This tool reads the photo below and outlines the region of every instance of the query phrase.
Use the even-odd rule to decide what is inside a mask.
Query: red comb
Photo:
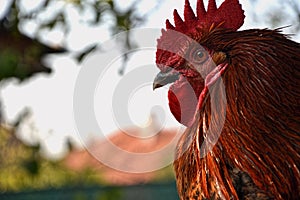
[[[196,16],[192,8],[191,8],[189,0],[185,0],[184,15],[184,20],[181,18],[176,9],[174,11],[174,25],[171,24],[169,20],[166,20],[166,30],[162,30],[162,36],[158,40],[156,56],[156,62],[158,66],[162,71],[166,70],[168,65],[170,67],[171,63],[181,63],[178,61],[182,58],[175,54],[182,49],[184,42],[183,40],[188,39],[182,35],[197,41],[202,38],[202,34],[201,30],[205,30],[209,31],[212,27],[216,27],[228,29],[235,31],[243,25],[245,16],[241,6],[238,0],[225,0],[218,9],[215,0],[209,0],[207,10],[205,10],[203,0],[197,0]]]
[[[196,16],[190,5],[189,0],[185,0],[184,15],[184,20],[181,18],[176,9],[174,11],[174,18],[175,26],[172,25],[168,19],[166,22],[166,28],[182,32],[182,33],[187,32],[187,29],[197,26],[204,27],[204,26],[209,27],[214,24],[220,27],[235,30],[239,29],[243,25],[245,16],[241,6],[238,0],[225,0],[218,9],[215,0],[209,0],[208,7],[206,11],[202,0],[197,1]]]

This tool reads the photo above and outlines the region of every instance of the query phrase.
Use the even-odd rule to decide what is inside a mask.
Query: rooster
[[[178,192],[181,200],[196,199],[300,199],[300,44],[291,40],[278,29],[273,30],[265,29],[238,30],[244,23],[244,12],[238,0],[225,0],[218,8],[214,0],[209,0],[207,10],[202,0],[197,0],[196,14],[191,7],[189,1],[185,0],[184,19],[174,9],[174,26],[168,19],[157,44],[156,63],[160,71],[153,83],[154,89],[164,86],[171,83],[168,94],[170,110],[176,119],[187,128],[178,142],[174,164]]]

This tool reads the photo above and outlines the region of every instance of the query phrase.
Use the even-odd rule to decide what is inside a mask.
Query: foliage
[[[32,145],[24,144],[16,135],[14,128],[6,127],[3,124],[0,128],[0,148],[2,149],[0,153],[0,192],[34,190],[39,190],[49,188],[60,188],[69,187],[67,188],[97,185],[107,185],[101,178],[101,173],[90,168],[86,168],[81,171],[74,171],[67,168],[63,163],[64,162],[59,160],[57,161],[49,160],[41,156],[39,144]],[[156,177],[153,181],[157,183],[169,181],[174,181],[173,167],[170,165],[162,169],[157,172]],[[120,195],[119,191],[113,190],[106,190],[105,193],[101,193],[101,199],[117,199]]]
[[[17,138],[13,129],[2,126],[0,128],[0,146],[1,150],[0,155],[0,192],[9,191],[16,191],[28,189],[35,189],[54,188],[67,186],[69,187],[79,185],[92,185],[101,183],[101,178],[94,171],[87,169],[81,172],[74,172],[64,167],[61,161],[51,161],[42,157],[39,152],[39,146],[38,144],[31,146],[24,144]]]
[[[171,164],[157,171],[156,177],[154,178],[153,182],[169,182],[174,180],[174,174],[173,165]]]
[[[87,26],[98,26],[107,22],[107,18],[111,18],[110,29],[112,35],[126,30],[127,37],[120,41],[120,50],[124,52],[123,59],[124,63],[120,71],[122,73],[128,59],[126,52],[134,47],[134,42],[130,37],[130,29],[137,27],[145,20],[145,16],[138,15],[136,8],[138,1],[134,2],[126,9],[120,9],[113,0],[40,0],[38,6],[28,10],[22,6],[22,1],[12,0],[10,5],[4,15],[3,19],[0,19],[0,60],[1,72],[0,81],[9,78],[14,77],[23,80],[29,78],[36,73],[45,72],[50,72],[49,68],[44,67],[41,60],[47,53],[58,53],[62,50],[50,52],[44,48],[48,47],[37,40],[38,36],[48,31],[58,30],[63,32],[64,35],[69,35],[71,23],[70,17],[67,11],[67,7],[71,5],[78,10],[83,17],[85,13],[89,13],[93,17],[83,18],[79,20]],[[95,44],[89,45],[77,53],[75,57],[79,62],[83,60],[85,56],[92,52],[98,45],[99,41],[95,41]],[[32,38],[27,37],[20,29],[25,23],[33,23],[37,25],[37,29]],[[28,50],[29,46],[36,51]],[[28,41],[25,44],[21,41]],[[26,52],[34,53],[31,54]]]

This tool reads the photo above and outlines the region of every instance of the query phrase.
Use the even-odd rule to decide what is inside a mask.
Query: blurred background
[[[155,65],[155,49],[147,52],[138,52],[139,44],[131,30],[135,28],[153,28],[160,29],[164,27],[166,18],[171,19],[174,7],[183,14],[184,0],[178,0],[47,0],[0,0],[0,171],[0,199],[97,199],[101,200],[112,199],[178,199],[171,165],[167,165],[161,169],[145,173],[127,173],[110,168],[93,157],[85,148],[94,149],[108,155],[111,151],[107,143],[111,143],[126,151],[136,153],[147,153],[159,150],[175,138],[178,130],[174,127],[180,126],[169,112],[167,102],[167,90],[163,90],[159,93],[152,93],[149,88],[133,97],[128,111],[134,123],[121,126],[115,122],[111,109],[95,110],[105,121],[101,127],[105,136],[92,130],[78,135],[73,117],[73,93],[77,77],[82,67],[87,67],[96,59],[100,69],[106,67],[100,64],[108,50],[101,45],[115,36],[115,34],[126,31],[124,39],[115,41],[110,48],[118,51],[121,56],[106,74],[110,77],[103,84],[106,89],[99,94],[103,98],[109,96],[113,99],[114,84],[119,82],[146,60],[149,65]],[[241,29],[258,28],[280,28],[294,40],[300,42],[300,3],[296,0],[240,0],[246,15],[245,23]],[[158,105],[165,110],[165,121],[161,123],[160,112],[151,109]],[[126,165],[128,160],[117,155],[110,158]],[[160,162],[170,159],[163,155],[156,160]],[[163,127],[154,136],[152,134],[158,127]],[[196,6],[196,0],[190,0],[192,7]],[[143,167],[143,163],[137,160],[135,164]],[[217,1],[219,5],[223,1]],[[151,139],[143,139],[151,136]]]

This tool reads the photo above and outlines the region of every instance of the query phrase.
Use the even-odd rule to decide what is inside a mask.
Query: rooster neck
[[[231,168],[227,158],[223,153],[223,147],[219,140],[216,145],[214,139],[218,138],[219,134],[213,134],[219,130],[209,124],[214,123],[217,127],[217,121],[211,120],[211,106],[210,102],[206,100],[205,106],[200,110],[196,116],[196,121],[199,123],[194,123],[191,127],[187,129],[181,138],[178,144],[177,155],[176,154],[177,159],[174,163],[175,170],[177,171],[176,175],[178,191],[182,199],[239,199],[232,183],[228,184],[227,181],[231,179],[230,174],[233,169]],[[216,92],[216,90],[212,90],[212,92]],[[226,110],[226,107],[222,108]]]
[[[204,107],[198,113],[196,121],[183,135],[178,145],[177,159],[174,163],[176,174],[178,191],[182,199],[186,198],[193,199],[235,199],[244,198],[245,193],[241,194],[241,189],[234,177],[238,174],[242,177],[248,177],[250,183],[262,199],[274,198],[283,199],[298,199],[300,191],[300,154],[300,112],[299,108],[300,102],[299,80],[300,76],[300,48],[298,44],[287,39],[276,31],[260,30],[245,31],[244,36],[239,37],[235,35],[236,40],[228,38],[219,44],[223,44],[231,57],[231,68],[225,75],[223,79],[226,89],[227,106],[220,108],[222,112],[226,111],[226,119],[220,136],[212,151],[204,155],[200,147],[208,138],[206,134],[208,127],[214,127],[214,118],[218,119],[217,115],[212,115],[210,101],[206,102]]]

